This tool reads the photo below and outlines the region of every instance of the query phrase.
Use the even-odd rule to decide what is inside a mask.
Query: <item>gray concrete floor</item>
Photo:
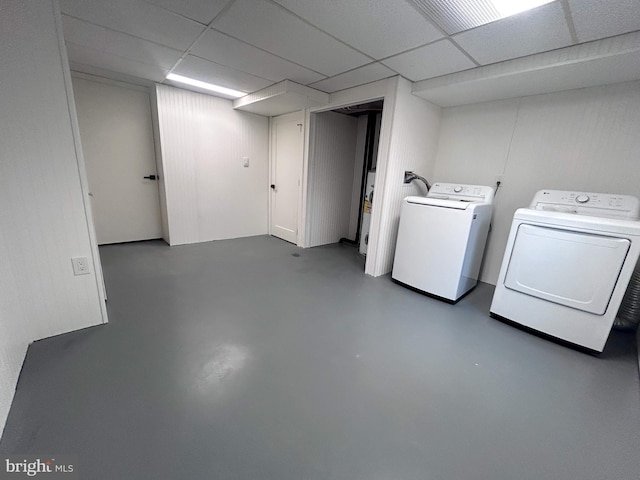
[[[635,343],[633,334],[614,333],[600,359],[551,342],[490,318],[488,312],[493,288],[483,283],[457,305],[450,305],[395,285],[389,277],[373,278],[363,275],[363,262],[352,247],[338,245],[302,250],[272,237],[257,237],[170,248],[159,241],[101,247],[109,299],[110,324],[37,342],[30,347],[2,442],[0,453],[52,453],[77,455],[81,479],[99,479],[449,480],[638,479],[640,470],[640,394]]]

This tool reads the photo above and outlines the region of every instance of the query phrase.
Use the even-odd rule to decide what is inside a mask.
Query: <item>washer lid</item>
[[[478,203],[462,200],[445,199],[424,197],[412,196],[404,198],[406,203],[446,208],[461,210],[465,210],[473,206],[478,205]]]

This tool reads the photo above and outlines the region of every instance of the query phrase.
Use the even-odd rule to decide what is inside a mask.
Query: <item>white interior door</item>
[[[98,244],[116,243],[161,238],[162,232],[159,196],[157,180],[145,178],[151,176],[157,178],[149,93],[146,89],[93,81],[83,78],[73,77],[73,86],[82,146],[85,160]]]
[[[271,191],[270,234],[293,243],[297,243],[298,219],[298,208],[300,197],[300,179],[302,168],[304,143],[303,112],[301,111],[272,118],[271,148],[272,150]]]

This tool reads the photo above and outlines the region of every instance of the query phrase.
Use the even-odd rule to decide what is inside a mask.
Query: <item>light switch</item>
[[[243,166],[245,167],[249,167],[250,162],[249,161],[249,157],[242,157],[243,162]]]

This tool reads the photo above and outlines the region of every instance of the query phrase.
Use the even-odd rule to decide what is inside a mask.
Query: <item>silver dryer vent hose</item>
[[[614,322],[614,328],[621,330],[635,330],[640,322],[640,264],[637,264],[633,273],[622,301],[616,318]]]

